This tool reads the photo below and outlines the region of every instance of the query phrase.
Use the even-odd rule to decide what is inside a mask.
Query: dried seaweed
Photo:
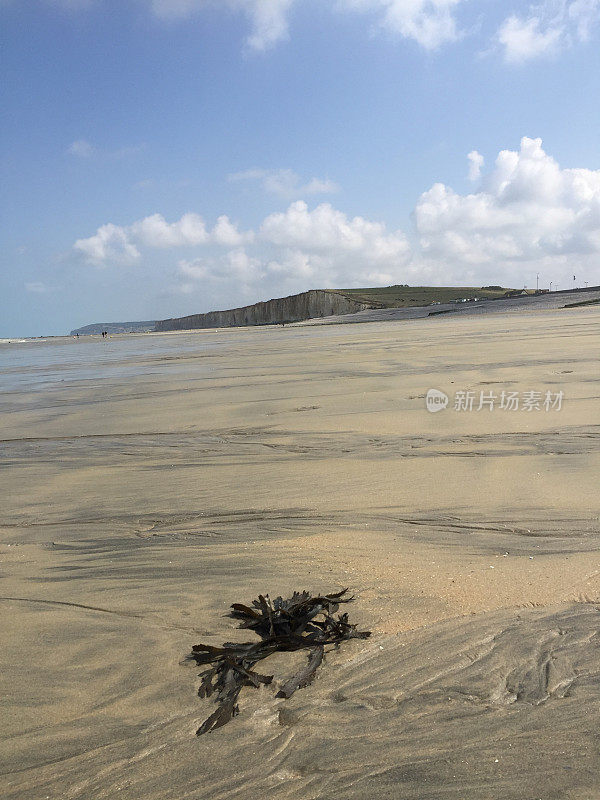
[[[211,665],[202,673],[198,695],[204,699],[216,694],[217,708],[196,731],[198,736],[221,727],[239,712],[238,699],[241,689],[246,686],[270,685],[274,676],[256,673],[253,668],[259,661],[278,651],[289,652],[308,649],[308,663],[282,684],[276,696],[289,699],[297,689],[309,685],[323,659],[326,645],[338,646],[342,641],[355,638],[364,639],[371,634],[367,631],[357,631],[356,626],[349,623],[347,613],[336,614],[340,605],[351,602],[354,598],[347,595],[348,589],[336,593],[312,596],[307,592],[295,592],[289,600],[278,597],[271,601],[268,595],[260,595],[250,606],[234,603],[231,607],[230,617],[240,620],[240,628],[251,630],[260,637],[260,641],[245,643],[225,643],[221,648],[203,644],[194,645],[187,659],[195,661],[197,665]]]

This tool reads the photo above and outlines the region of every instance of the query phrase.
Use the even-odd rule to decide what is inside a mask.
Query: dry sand
[[[600,797],[600,528],[598,502],[600,407],[598,361],[600,310],[592,309],[325,327],[268,328],[3,346],[0,550],[1,667],[0,795],[8,800],[125,798],[129,800],[263,798],[417,798],[421,800],[592,800]],[[243,692],[240,717],[198,740],[193,733],[213,705],[196,697],[198,667],[179,664],[194,642],[246,638],[224,614],[230,602],[302,588],[329,591],[347,586],[357,595],[350,617],[375,633],[370,640],[350,642],[328,655],[312,686],[279,701],[270,687]],[[431,386],[446,391],[564,391],[562,411],[426,412],[424,395]],[[291,674],[294,656],[274,656],[271,669],[281,678]],[[30,366],[9,347],[29,348]]]

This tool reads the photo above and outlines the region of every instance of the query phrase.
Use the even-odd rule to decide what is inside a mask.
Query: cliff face
[[[158,321],[155,330],[160,331],[247,326],[294,322],[314,318],[352,313],[366,309],[379,307],[378,305],[354,300],[340,293],[326,290],[312,290],[283,298],[274,299],[235,309],[205,313]]]

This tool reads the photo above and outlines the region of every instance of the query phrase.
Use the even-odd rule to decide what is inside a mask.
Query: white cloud
[[[455,41],[459,36],[454,11],[457,6],[468,0],[328,0],[332,9],[340,13],[355,12],[369,13],[378,27],[401,37],[413,40],[426,49],[432,50],[447,42]],[[264,51],[289,37],[289,14],[298,0],[224,0],[223,5],[246,15],[250,19],[251,31],[247,39],[248,48],[257,51]],[[150,7],[155,15],[168,19],[181,19],[196,13],[209,6],[218,5],[214,0],[150,0]]]
[[[250,19],[251,30],[246,43],[250,49],[257,51],[264,51],[288,37],[288,14],[295,0],[223,0],[222,5],[243,13]],[[154,14],[160,18],[175,20],[185,18],[208,7],[218,5],[216,1],[204,0],[150,0],[150,6]]]
[[[250,16],[252,23],[252,31],[248,39],[249,48],[259,51],[263,51],[277,43],[288,38],[288,13],[292,5],[293,0],[254,0],[247,12]]]
[[[179,274],[191,281],[221,281],[231,279],[236,281],[253,282],[263,277],[263,269],[260,260],[251,256],[242,248],[236,248],[216,258],[201,257],[193,260],[183,260],[179,262],[178,269]]]
[[[217,258],[200,258],[190,261],[181,261],[178,266],[176,291],[191,294],[196,291],[203,300],[210,296],[214,309],[221,298],[222,307],[231,307],[247,298],[249,302],[255,302],[262,297],[278,297],[315,288],[347,288],[352,286],[385,285],[405,280],[408,274],[416,274],[416,269],[407,264],[406,259],[391,259],[386,270],[378,269],[360,254],[349,258],[347,253],[332,251],[325,253],[310,252],[296,248],[279,248],[273,256],[252,256],[243,249],[234,250]]]
[[[494,42],[503,51],[506,62],[516,64],[555,53],[577,42],[586,42],[600,18],[600,0],[546,0],[529,6],[526,12],[512,13],[500,24]],[[463,35],[456,20],[459,8],[470,0],[327,0],[331,10],[338,13],[361,13],[370,17],[376,29],[413,41],[427,50],[435,50],[444,44],[456,41]],[[179,21],[212,8],[245,15],[251,25],[246,44],[249,50],[262,52],[289,38],[289,19],[293,8],[300,0],[144,0],[153,15],[162,20]],[[77,10],[91,7],[96,0],[44,0],[49,4],[71,10]]]
[[[297,248],[318,253],[340,253],[345,255],[352,253],[370,262],[388,261],[392,260],[405,261],[411,249],[404,234],[399,231],[388,234],[383,223],[372,222],[358,216],[350,219],[342,212],[325,203],[321,204],[310,212],[305,201],[296,201],[290,205],[286,212],[272,214],[265,218],[260,229],[261,240],[283,247]]]
[[[329,194],[338,192],[340,188],[337,184],[329,179],[311,178],[305,185],[300,187],[300,192],[304,194]]]
[[[109,262],[120,264],[129,264],[139,259],[140,253],[136,246],[129,241],[127,230],[111,223],[99,227],[95,235],[89,238],[77,240],[73,246],[75,252],[83,255],[88,262],[99,266]]]
[[[426,49],[432,50],[447,42],[455,41],[459,35],[454,14],[455,7],[468,0],[327,0],[333,11],[341,12],[359,12],[371,14],[378,28],[415,41]],[[294,5],[298,4],[300,0],[145,0],[152,14],[162,20],[176,21],[185,19],[210,8],[220,8],[243,14],[249,19],[250,31],[245,41],[251,51],[262,52],[289,38],[289,18]],[[72,10],[87,8],[94,4],[95,0],[45,0],[51,4]],[[580,4],[585,0],[576,0]]]
[[[417,282],[520,285],[539,270],[546,280],[564,280],[565,274],[584,271],[592,283],[600,262],[600,170],[562,168],[543,148],[541,140],[524,137],[518,151],[501,150],[489,172],[482,172],[483,156],[474,149],[468,157],[478,189],[464,195],[439,182],[419,197],[413,214],[419,247],[413,249],[404,233],[360,216],[350,217],[327,202],[311,207],[303,200],[291,202],[285,211],[268,214],[255,231],[242,231],[223,214],[210,229],[198,214],[188,213],[173,223],[156,213],[128,226],[102,225],[93,237],[78,240],[73,247],[90,262],[124,264],[138,260],[146,250],[184,247],[197,249],[178,264],[174,291],[195,296],[204,307],[225,307],[314,288],[362,286]]]
[[[576,35],[582,41],[588,41],[592,28],[598,24],[600,13],[600,0],[574,0],[568,4],[566,11],[566,16],[569,21],[576,29]]]
[[[455,41],[459,36],[454,11],[463,0],[337,0],[337,7],[342,10],[360,11],[375,14],[380,27],[390,32],[415,41],[425,49],[433,50],[445,43]]]
[[[162,215],[157,213],[133,223],[126,233],[144,245],[151,248],[168,248],[199,245],[207,242],[209,237],[203,220],[199,215],[192,213],[185,214],[177,221],[169,224]]]
[[[520,63],[543,55],[547,55],[557,51],[563,34],[559,27],[544,27],[542,21],[536,17],[531,17],[527,19],[511,16],[505,20],[498,32],[499,41],[504,50],[505,60],[509,63]]]
[[[208,295],[212,301],[214,310],[218,307],[232,307],[238,303],[255,302],[267,275],[262,260],[248,254],[243,247],[233,249],[215,257],[201,257],[191,260],[183,260],[179,262],[176,275],[176,282],[170,291],[189,295],[197,293],[205,300]]]
[[[203,258],[198,258],[193,260],[181,260],[178,267],[179,273],[187,279],[186,287],[190,285],[189,281],[199,281],[207,279],[211,273],[209,262]]]
[[[322,204],[310,211],[305,202],[299,201],[290,205],[285,213],[267,215],[257,233],[251,254],[246,248],[238,247],[216,257],[204,257],[180,261],[177,272],[177,292],[211,298],[212,306],[230,307],[236,304],[255,301],[261,297],[281,296],[314,288],[330,288],[367,285],[384,285],[405,280],[407,275],[416,274],[417,268],[410,266],[411,248],[401,232],[388,233],[384,225],[357,217],[351,219],[328,204]]]
[[[467,158],[469,162],[469,166],[468,177],[470,181],[475,182],[480,178],[482,168],[484,164],[484,158],[478,151],[474,150],[468,153]]]
[[[243,248],[238,248],[228,252],[224,257],[221,262],[224,267],[225,274],[235,279],[243,282],[254,281],[263,277],[262,267],[259,259],[249,256]]]
[[[68,149],[68,154],[81,158],[90,158],[96,153],[94,146],[88,141],[84,139],[80,139],[72,142]]]
[[[212,230],[208,230],[202,217],[193,213],[186,214],[171,224],[160,214],[151,215],[128,226],[102,225],[92,237],[76,241],[73,249],[90,263],[100,266],[111,263],[121,265],[136,262],[141,256],[141,250],[186,247],[201,247],[204,253],[198,257],[179,261],[177,292],[192,293],[195,286],[211,287],[211,297],[217,289],[225,298],[265,291],[289,293],[317,286],[380,284],[404,278],[411,254],[410,246],[402,231],[388,232],[383,224],[358,217],[350,218],[329,204],[322,204],[310,211],[305,201],[296,201],[284,212],[267,215],[257,232],[240,232],[225,214],[218,218]],[[221,254],[215,248],[226,248]]]
[[[74,245],[74,250],[85,257],[88,262],[98,265],[113,263],[125,264],[135,262],[140,256],[139,247],[154,249],[166,249],[214,244],[228,247],[240,245],[252,240],[253,232],[239,232],[236,226],[224,215],[219,217],[213,229],[209,232],[202,217],[194,213],[187,213],[175,222],[169,224],[161,214],[156,213],[135,222],[128,226],[119,226],[109,223],[101,226],[92,237],[77,240]]]
[[[503,49],[505,60],[509,63],[517,64],[540,57],[551,55],[578,41],[583,42],[587,41],[593,28],[598,22],[600,15],[600,0],[546,0],[545,3],[530,6],[527,15],[511,15],[503,22],[498,31],[497,38],[500,45]]]
[[[220,245],[232,247],[238,246],[253,241],[254,235],[252,231],[242,233],[238,231],[237,227],[232,223],[226,215],[222,215],[217,220],[212,232],[212,240],[216,243]]]
[[[501,151],[491,173],[483,178],[481,191],[462,196],[440,182],[420,196],[414,215],[424,257],[444,264],[473,269],[479,275],[495,272],[499,280],[502,275],[522,274],[524,269],[543,269],[557,274],[569,264],[585,265],[594,270],[600,251],[600,170],[576,169],[563,169],[542,149],[542,140],[523,137],[519,151]]]
[[[290,169],[269,170],[254,168],[245,171],[234,173],[228,176],[229,182],[252,181],[259,181],[264,191],[289,199],[310,195],[335,193],[340,189],[332,180],[313,177],[303,184],[299,175]]]

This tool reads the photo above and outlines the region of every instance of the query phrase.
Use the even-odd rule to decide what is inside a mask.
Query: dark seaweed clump
[[[291,652],[306,648],[308,657],[307,664],[280,686],[277,697],[289,698],[296,690],[309,684],[322,661],[327,644],[337,646],[343,641],[354,638],[363,639],[371,635],[369,631],[356,631],[356,626],[348,623],[348,613],[336,614],[340,605],[351,602],[354,598],[345,589],[340,592],[312,597],[308,592],[295,592],[289,600],[278,597],[274,600],[262,595],[252,602],[252,607],[237,603],[231,606],[230,616],[241,620],[240,628],[250,629],[260,636],[260,641],[248,643],[225,643],[221,648],[203,644],[194,645],[187,659],[194,660],[197,665],[211,665],[202,673],[198,695],[203,698],[216,694],[217,708],[196,731],[198,736],[223,726],[239,712],[238,699],[241,689],[246,686],[258,687],[272,683],[273,675],[261,675],[253,670],[256,663],[278,651]]]

